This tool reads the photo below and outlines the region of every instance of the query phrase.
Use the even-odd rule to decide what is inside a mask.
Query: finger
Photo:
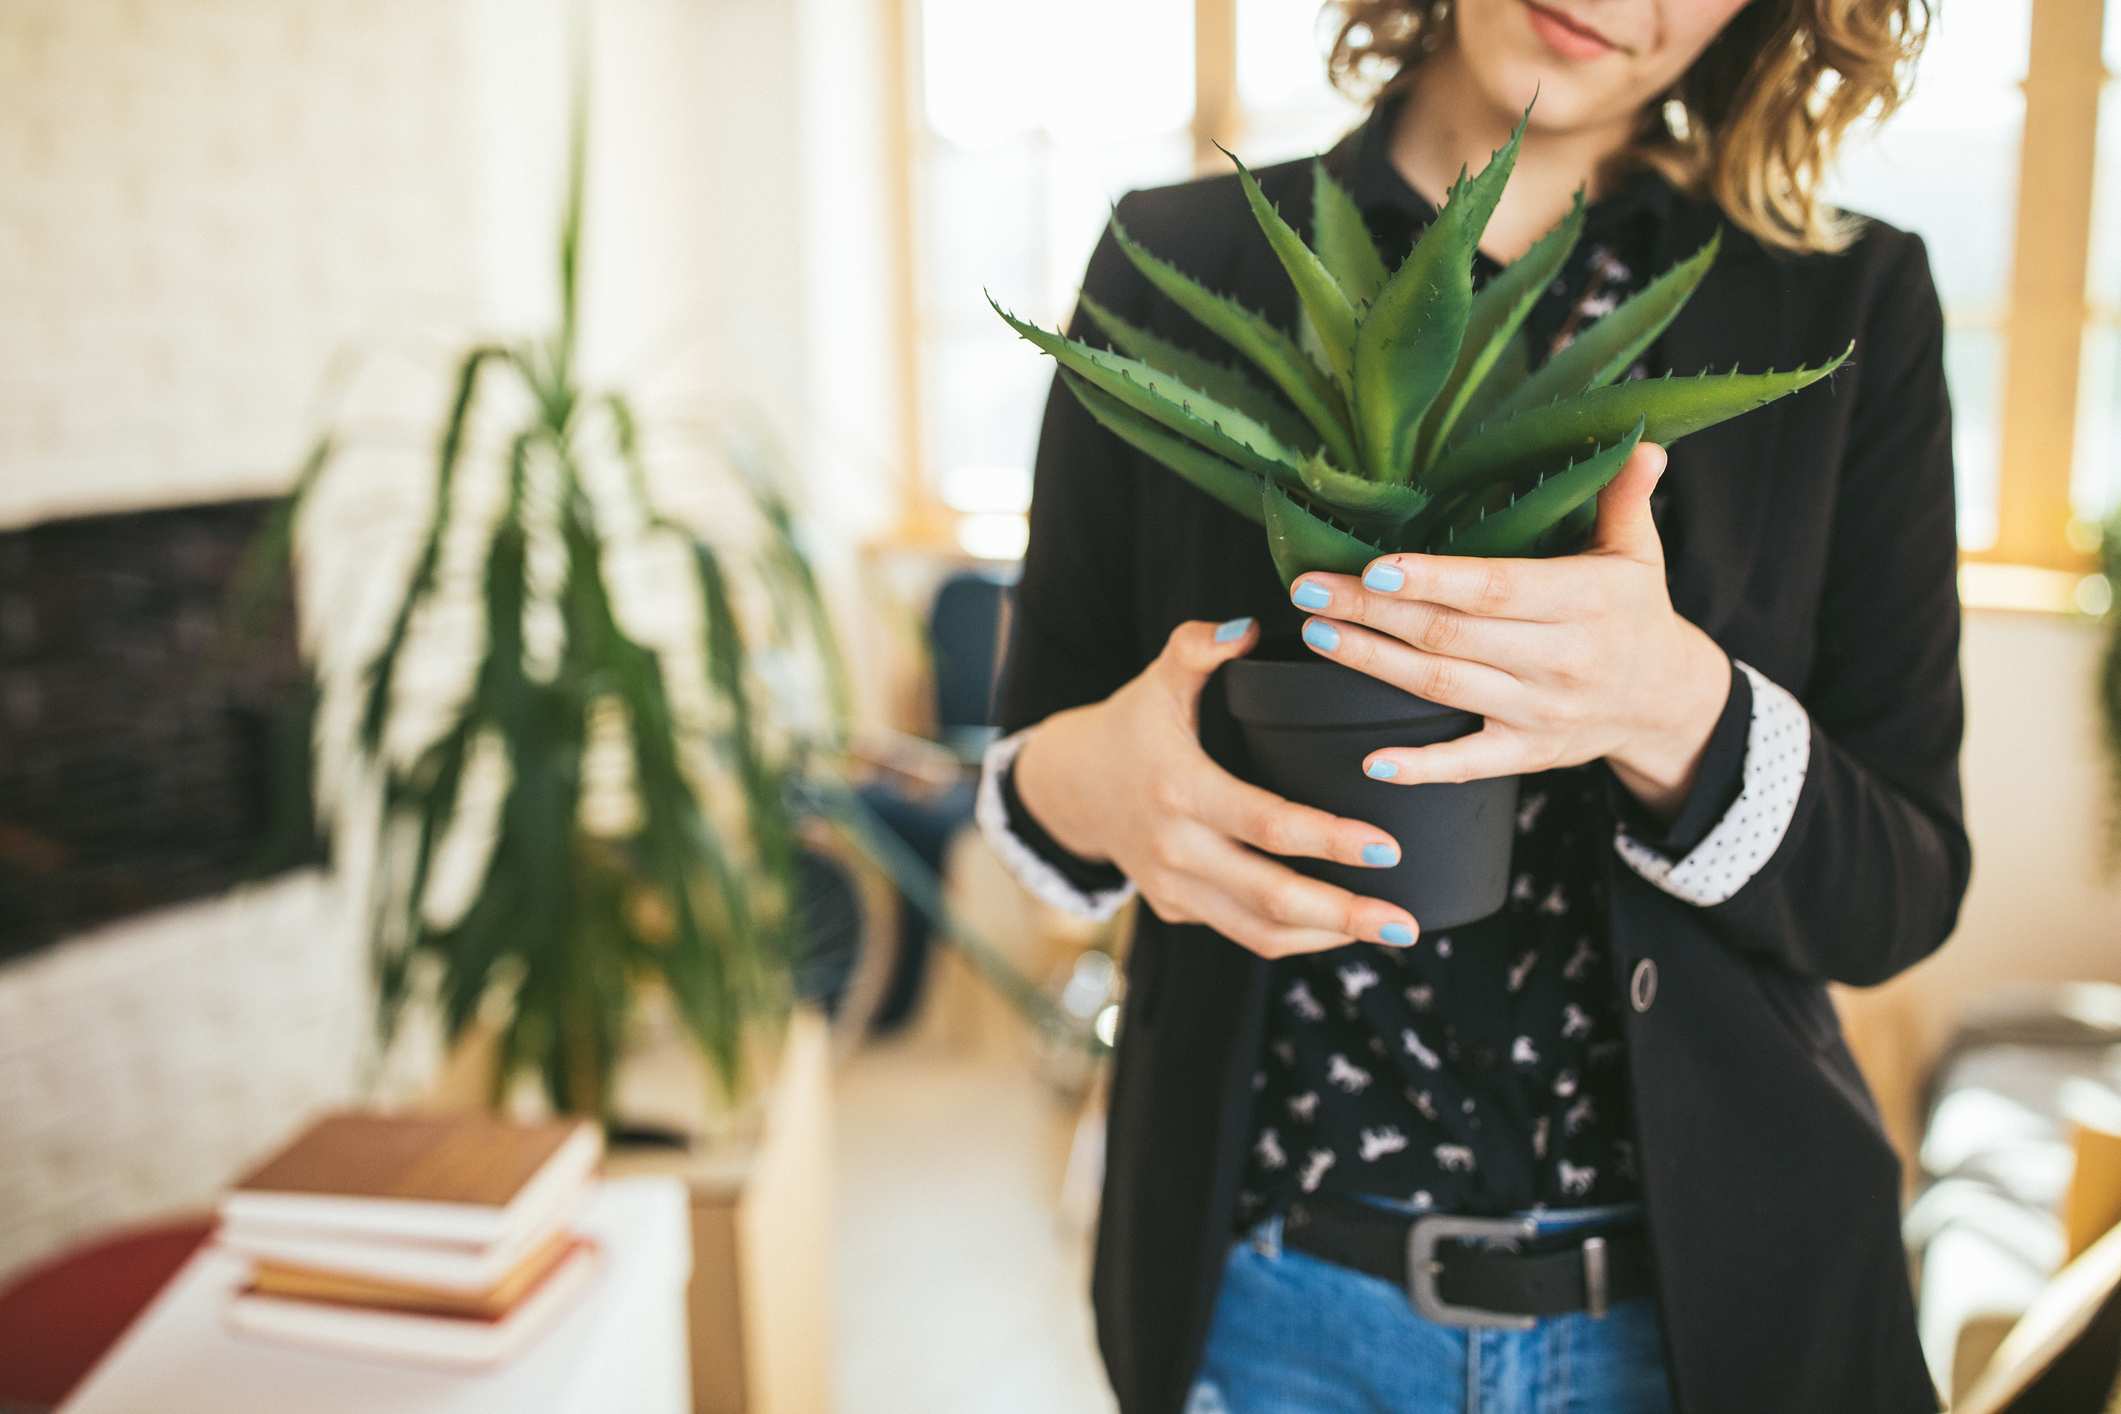
[[[1186,689],[1196,696],[1208,677],[1224,663],[1249,651],[1258,638],[1256,623],[1250,616],[1223,622],[1187,621],[1173,629],[1162,652],[1151,667],[1170,678],[1174,687]]]
[[[1498,559],[1408,553],[1381,556],[1367,567],[1362,584],[1373,593],[1386,593],[1398,601],[1430,603],[1485,619],[1511,619],[1538,622],[1558,622],[1569,616],[1571,605],[1565,561]],[[1292,585],[1292,603],[1314,612],[1336,612],[1344,577],[1309,573]]]
[[[1669,463],[1664,448],[1648,442],[1639,444],[1618,475],[1598,494],[1598,518],[1588,549],[1592,552],[1618,554],[1662,565],[1663,551],[1650,506],[1650,496]]]
[[[1337,624],[1324,619],[1312,619],[1304,625],[1303,640],[1315,652],[1434,703],[1484,715],[1509,717],[1522,705],[1526,691],[1514,676],[1494,665],[1417,649],[1396,638],[1350,624]]]
[[[1502,666],[1526,659],[1545,627],[1510,618],[1478,616],[1434,602],[1413,598],[1404,591],[1405,574],[1382,559],[1371,566],[1362,580],[1340,575],[1312,574],[1303,579],[1291,599],[1303,607],[1311,607],[1337,621],[1363,624],[1389,636],[1425,650]]]
[[[1363,770],[1372,778],[1400,785],[1460,782],[1487,779],[1543,769],[1547,763],[1533,761],[1521,737],[1490,724],[1475,734],[1426,747],[1381,749],[1365,758]]]
[[[1245,934],[1248,946],[1261,942],[1282,952],[1314,951],[1358,940],[1408,947],[1418,935],[1418,924],[1404,909],[1305,876],[1279,862],[1249,851],[1226,838],[1215,839],[1204,870],[1192,877],[1206,889],[1190,897],[1195,906],[1219,932],[1227,926]]]
[[[1218,769],[1200,774],[1185,812],[1214,835],[1234,838],[1272,855],[1323,859],[1353,866],[1390,867],[1400,861],[1400,847],[1390,834],[1372,825],[1294,803]]]
[[[1357,941],[1353,936],[1324,930],[1286,928],[1248,912],[1226,893],[1204,881],[1190,879],[1168,885],[1165,898],[1149,902],[1166,921],[1199,923],[1252,952],[1269,959],[1330,950]]]

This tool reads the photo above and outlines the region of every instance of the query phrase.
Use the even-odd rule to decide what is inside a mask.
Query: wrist
[[[1067,808],[1069,769],[1065,761],[1069,719],[1081,708],[1052,717],[1028,734],[1012,765],[1015,792],[1023,807],[1058,846],[1088,863],[1109,863],[1110,857],[1101,844]]]
[[[1681,619],[1680,670],[1664,680],[1663,689],[1654,695],[1655,714],[1640,726],[1623,749],[1607,756],[1608,764],[1623,787],[1650,813],[1668,823],[1680,814],[1695,784],[1706,749],[1728,700],[1732,670],[1728,656],[1697,627]]]

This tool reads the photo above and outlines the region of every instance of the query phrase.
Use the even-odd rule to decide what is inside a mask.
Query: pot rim
[[[1479,723],[1479,715],[1433,702],[1347,666],[1329,661],[1263,661],[1240,657],[1224,665],[1226,697],[1230,711],[1241,724],[1251,727],[1298,729],[1360,729],[1426,724],[1432,730],[1454,718]]]

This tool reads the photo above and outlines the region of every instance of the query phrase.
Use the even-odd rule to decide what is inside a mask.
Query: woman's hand
[[[1503,560],[1399,554],[1373,561],[1360,581],[1348,576],[1309,573],[1292,586],[1293,603],[1322,614],[1305,625],[1304,638],[1315,651],[1432,701],[1482,714],[1487,724],[1477,734],[1435,746],[1375,751],[1363,764],[1368,775],[1398,783],[1459,781],[1570,766],[1604,757],[1627,789],[1650,811],[1669,821],[1683,805],[1729,692],[1730,661],[1704,632],[1675,613],[1668,596],[1662,547],[1647,501],[1666,464],[1664,449],[1644,443],[1599,498],[1597,527],[1584,554],[1551,560]]]
[[[1204,924],[1256,953],[1270,958],[1334,948],[1356,940],[1411,946],[1419,930],[1413,918],[1398,907],[1305,877],[1257,851],[1387,868],[1399,861],[1399,846],[1381,829],[1292,803],[1236,779],[1213,762],[1198,742],[1197,700],[1207,679],[1221,664],[1250,650],[1258,634],[1252,620],[1216,625],[1196,620],[1174,629],[1162,654],[1136,678],[1100,703],[1056,714],[1037,727],[1015,762],[1015,786],[1026,808],[1060,845],[1083,858],[1112,861],[1135,882],[1148,905],[1167,922]]]

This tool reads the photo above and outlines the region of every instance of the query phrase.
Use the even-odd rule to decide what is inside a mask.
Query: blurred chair
[[[203,1215],[101,1238],[46,1261],[0,1289],[0,1411],[44,1411],[58,1406],[210,1235],[215,1219]]]
[[[2112,1226],[2115,1181],[2101,1161],[2111,1149],[2081,1132],[2121,1130],[2121,988],[2100,984],[2072,984],[2007,993],[1974,1012],[1958,1027],[1933,1071],[1920,1159],[1923,1186],[1905,1218],[1908,1246],[1920,1265],[1920,1318],[1923,1343],[1939,1385],[1956,1398],[1968,1393],[2006,1337],[2063,1268]]]
[[[928,618],[937,742],[955,763],[954,770],[906,740],[887,743],[871,757],[883,770],[860,791],[864,801],[923,861],[940,873],[952,841],[973,819],[979,761],[996,735],[994,697],[1007,635],[1012,569],[963,570],[946,578],[937,591]],[[900,899],[897,957],[873,1023],[877,1031],[885,1034],[904,1025],[916,1011],[928,974],[932,930],[929,918],[907,900]]]
[[[953,574],[939,587],[929,615],[938,741],[968,765],[976,766],[997,733],[995,698],[1007,636],[1011,589],[1017,575],[1013,567],[1007,570],[970,570]]]

